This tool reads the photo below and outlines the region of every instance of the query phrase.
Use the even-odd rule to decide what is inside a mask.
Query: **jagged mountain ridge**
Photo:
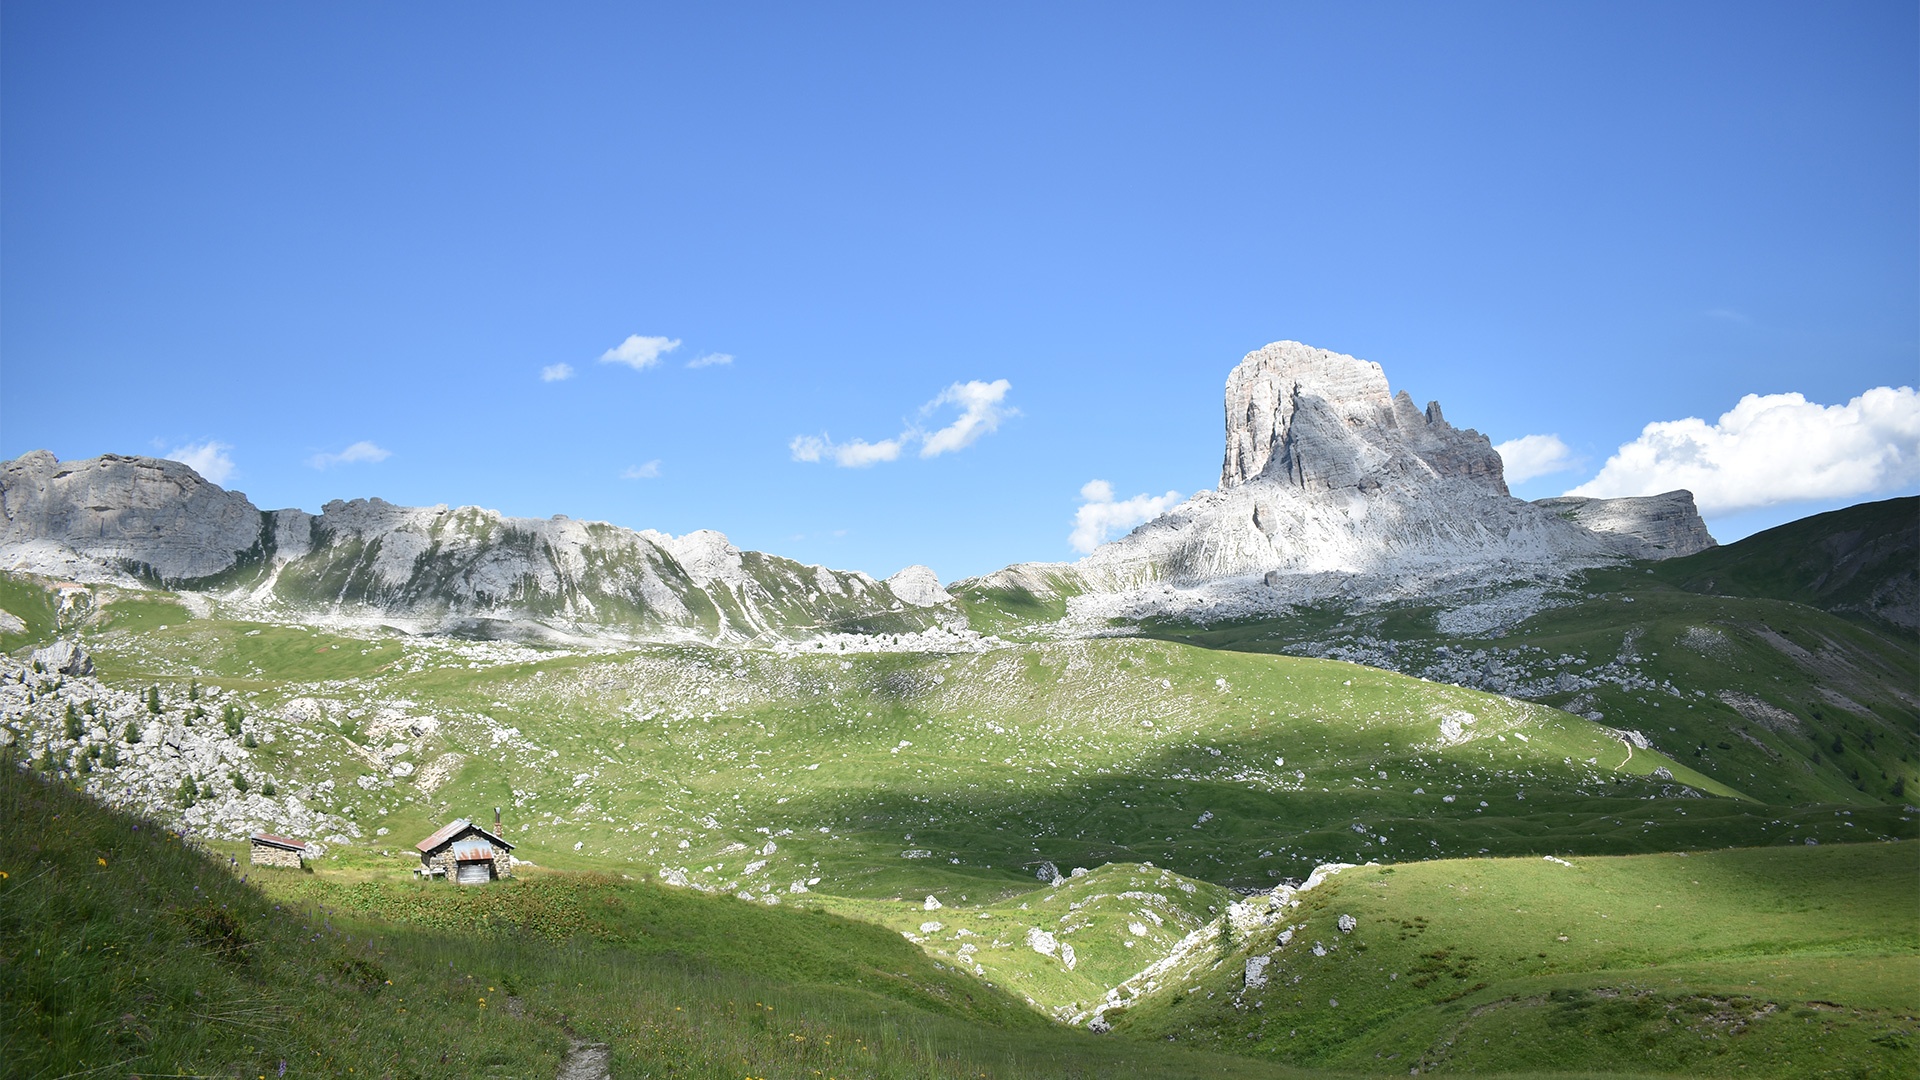
[[[52,577],[212,592],[291,613],[326,613],[420,623],[424,628],[472,632],[500,623],[572,633],[686,633],[734,640],[828,631],[909,632],[964,624],[932,571],[912,566],[886,581],[736,548],[719,532],[704,530],[678,537],[587,521],[513,518],[480,507],[400,507],[375,498],[330,502],[318,516],[296,509],[261,511],[242,493],[225,490],[178,461],[114,455],[63,463],[44,450],[0,464],[0,567]]]
[[[1219,489],[1202,493],[1076,562],[1020,564],[954,588],[1012,588],[1043,595],[1129,594],[1164,585],[1212,589],[1207,604],[1247,599],[1235,587],[1259,586],[1286,600],[1449,589],[1495,577],[1509,580],[1560,573],[1628,558],[1662,558],[1693,553],[1715,545],[1687,491],[1640,499],[1523,501],[1509,495],[1501,459],[1484,434],[1450,426],[1436,401],[1420,411],[1405,390],[1394,396],[1378,364],[1284,340],[1248,354],[1227,378],[1225,402],[1226,444]]]

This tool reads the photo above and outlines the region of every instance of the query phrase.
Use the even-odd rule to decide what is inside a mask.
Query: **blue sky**
[[[365,496],[597,519],[677,533],[715,527],[743,546],[882,575],[920,561],[950,579],[1026,559],[1066,558],[1083,487],[1102,479],[1121,500],[1217,483],[1223,379],[1244,352],[1286,337],[1380,361],[1392,383],[1496,441],[1556,435],[1567,468],[1515,485],[1528,498],[1713,461],[1721,539],[1832,506],[1917,489],[1911,386],[1920,381],[1920,48],[1913,4],[994,5],[132,5],[5,2],[0,29],[0,457],[45,447],[63,458],[189,450],[266,508]],[[1601,470],[1649,424],[1686,420],[1641,464]],[[853,441],[895,444],[895,459],[840,468],[833,455]],[[1745,395],[1762,395],[1736,430],[1719,422]]]

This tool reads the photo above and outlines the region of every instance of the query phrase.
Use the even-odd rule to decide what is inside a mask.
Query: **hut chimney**
[[[495,827],[494,831],[495,835],[501,835],[501,810],[497,805],[494,809],[494,823]]]

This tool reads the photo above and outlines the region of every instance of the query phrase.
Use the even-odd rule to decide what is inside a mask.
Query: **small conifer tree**
[[[65,716],[65,722],[66,734],[69,739],[77,740],[82,736],[84,729],[79,713],[73,704],[69,702],[66,707]]]
[[[139,728],[135,722],[129,721],[126,726],[124,733],[124,741],[130,744],[136,744],[140,742],[142,737]]]
[[[262,795],[269,797],[274,797],[277,793],[277,789],[273,782],[269,779],[264,781],[262,785]]]
[[[163,711],[158,685],[151,685],[147,694],[147,708],[150,714],[157,715]]]

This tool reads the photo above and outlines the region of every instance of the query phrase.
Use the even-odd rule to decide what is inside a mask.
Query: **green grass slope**
[[[94,640],[103,672],[134,687],[199,680],[244,694],[263,741],[251,758],[283,790],[361,824],[372,849],[399,849],[443,816],[505,807],[515,839],[541,865],[677,869],[695,886],[785,896],[794,884],[851,896],[919,895],[1029,880],[1037,864],[1153,863],[1195,879],[1263,887],[1327,861],[1491,853],[1654,850],[1663,843],[1765,843],[1779,814],[1737,799],[1738,790],[1658,754],[1631,748],[1600,726],[1558,711],[1343,663],[1230,653],[1128,639],[1041,644],[980,654],[805,656],[673,646],[593,657],[432,640],[355,640],[320,631],[211,619],[176,621]],[[435,717],[434,734],[401,743],[402,757],[423,767],[408,779],[378,772],[366,730],[383,708]],[[333,719],[296,727],[273,716],[295,697],[328,705]],[[1655,825],[1595,836],[1587,822],[1626,815]],[[419,780],[437,760],[458,766],[430,791]],[[1719,799],[1676,798],[1684,785]]]
[[[1550,860],[1474,860],[1349,869],[1307,893],[1273,925],[1198,956],[1113,1018],[1122,1032],[1297,1063],[1421,1073],[1543,1069],[1643,1071],[1700,1076],[1910,1077],[1920,1069],[1920,845],[1903,843]],[[1269,957],[1264,987],[1247,984],[1247,959]]]
[[[1687,591],[1783,600],[1887,624],[1912,636],[1920,624],[1920,498],[1910,497],[1863,504],[1798,520],[1695,555],[1653,564],[1654,576]]]
[[[608,1043],[616,1076],[724,1078],[753,1077],[1287,1077],[1296,1070],[1049,1028],[1023,1006],[925,957],[896,934],[824,913],[787,912],[602,876],[556,875],[482,889],[356,881],[353,873],[234,869],[153,822],[105,810],[82,796],[23,771],[0,757],[0,923],[0,1074],[11,1076],[540,1077],[554,1075],[565,1049],[578,1040]]]
[[[1910,550],[1898,546],[1915,500],[1893,500],[1820,516],[1684,559],[1587,573],[1577,586],[1556,589],[1532,615],[1487,632],[1448,635],[1437,628],[1445,613],[1429,606],[1359,613],[1315,609],[1290,617],[1205,626],[1165,622],[1143,628],[1151,637],[1224,650],[1337,657],[1541,702],[1643,734],[1653,747],[1726,785],[1769,804],[1903,805],[1920,777],[1920,643],[1912,631],[1862,615],[1865,595],[1898,596],[1916,574]]]

